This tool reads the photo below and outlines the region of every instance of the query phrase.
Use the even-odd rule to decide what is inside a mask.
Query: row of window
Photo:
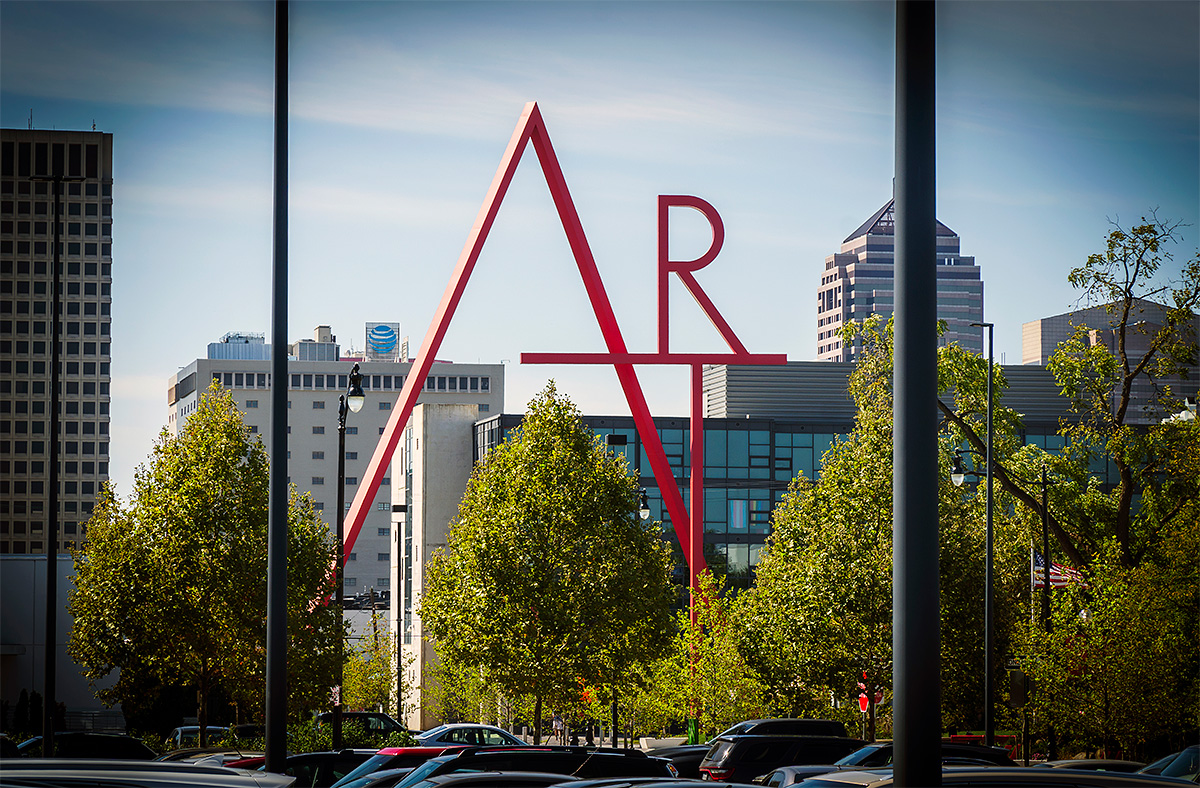
[[[14,441],[0,440],[0,455],[17,454],[46,454],[45,442],[41,441]],[[64,454],[108,455],[108,442],[85,441],[81,442],[73,441],[63,441],[62,446]],[[4,473],[3,463],[0,463],[0,473]]]
[[[386,577],[376,578],[376,587],[382,588],[386,588],[390,587],[390,579]],[[344,577],[344,587],[357,587],[357,578],[351,577]]]
[[[100,202],[96,201],[83,202],[77,201],[70,201],[60,204],[63,216],[112,217],[112,205],[111,201]],[[54,201],[35,201],[32,203],[33,215],[46,216],[52,215],[54,210]],[[29,215],[30,201],[16,201],[16,214],[21,215]],[[0,227],[2,232],[11,233],[13,222],[5,221]],[[4,201],[5,213],[14,213],[11,209],[14,201]]]
[[[98,408],[100,415],[109,415],[109,402],[103,402],[85,401],[81,403],[77,401],[60,402],[60,412],[64,412],[68,415],[80,415],[81,406],[83,415],[95,415]],[[19,414],[26,414],[32,407],[32,414],[45,414],[46,402],[36,400],[31,403],[24,400],[0,400],[0,413],[5,414],[12,412]],[[0,382],[0,392],[9,394],[13,381],[5,380]],[[26,381],[17,381],[17,394],[28,394]],[[39,391],[35,385],[35,394]]]
[[[0,520],[0,534],[14,533],[19,535],[28,533],[39,534],[44,532],[43,522],[13,522],[6,520]],[[86,535],[86,525],[81,525],[74,521],[60,522],[60,529],[63,534],[70,535]]]
[[[0,194],[35,195],[51,195],[50,183],[46,181],[19,181],[5,180],[0,183]],[[87,196],[94,197],[99,196],[112,197],[112,185],[108,183],[101,184],[93,183],[84,183],[68,181],[64,186],[65,196]],[[6,171],[5,175],[13,174]]]
[[[8,177],[16,175],[23,178],[59,175],[75,178],[97,179],[100,175],[100,147],[98,143],[5,140],[0,148],[0,173]],[[89,194],[93,193],[97,183],[86,183]],[[67,186],[78,186],[81,184],[68,181]]]
[[[69,435],[80,434],[92,435],[99,434],[109,434],[109,423],[105,421],[98,422],[88,421],[68,421],[60,423],[60,433]],[[0,420],[0,434],[14,433],[19,434],[45,434],[47,430],[47,423],[43,421]]]
[[[60,353],[71,356],[98,356],[110,357],[110,343],[106,341],[98,343],[94,341],[68,341],[60,344]],[[0,302],[0,312],[6,311],[4,308],[5,304],[11,304],[11,302]],[[107,323],[102,324],[105,329],[100,335],[108,335]]]
[[[426,380],[425,391],[445,391],[490,393],[490,378],[486,376],[429,376]],[[304,373],[291,373],[290,378],[290,389],[345,391],[348,387],[348,375]],[[212,372],[212,379],[228,388],[269,388],[270,375],[266,373],[240,372]],[[406,376],[401,375],[363,375],[363,386],[364,390],[401,390]],[[314,401],[312,408],[319,409],[326,407],[324,401]],[[378,403],[381,410],[390,409],[391,403]],[[258,401],[250,399],[246,407],[258,407],[249,403]]]
[[[92,276],[111,277],[111,263],[106,263],[68,261],[59,263],[60,275],[73,276]],[[48,276],[49,262],[41,260],[31,261],[25,260],[14,261],[10,259],[0,260],[0,274],[13,275],[30,275],[31,271],[36,276]],[[94,255],[96,250],[92,249],[89,254]],[[78,255],[78,249],[73,253]],[[91,248],[94,244],[87,244]]]
[[[62,471],[64,476],[91,476],[95,475],[108,476],[108,462],[85,462],[71,461],[62,463]],[[27,473],[31,475],[41,475],[45,473],[45,463],[41,461],[14,461],[2,460],[0,464],[0,475],[23,475]],[[16,480],[12,485],[12,491],[16,493],[24,493],[26,489],[25,482]],[[0,481],[0,493],[8,493],[10,490],[9,481]]]

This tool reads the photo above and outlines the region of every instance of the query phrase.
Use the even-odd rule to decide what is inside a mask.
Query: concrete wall
[[[24,556],[0,555],[0,599],[3,605],[0,620],[0,699],[8,703],[11,715],[22,689],[44,693],[46,560],[44,556]],[[55,646],[57,650],[55,677],[57,701],[66,704],[69,728],[88,726],[71,722],[91,717],[109,719],[115,715],[97,699],[81,668],[72,661],[65,651],[72,623],[66,606],[72,588],[73,563],[70,556],[59,556],[57,562],[57,598],[59,609],[56,622]],[[107,678],[100,686],[108,687],[115,683],[115,675]],[[99,727],[113,727],[108,724]]]
[[[392,556],[392,604],[389,614],[392,631],[401,633],[401,653],[408,693],[404,700],[407,726],[416,729],[427,729],[442,722],[421,704],[421,694],[430,681],[430,670],[437,660],[432,645],[426,642],[417,609],[422,591],[425,563],[434,551],[445,547],[449,522],[455,518],[473,466],[474,424],[479,418],[478,409],[471,405],[419,404],[413,412],[402,461],[393,465],[393,507],[408,502],[408,511],[393,514],[395,540]],[[405,609],[411,610],[411,625],[404,628]],[[411,466],[411,488],[406,488],[405,471]],[[405,577],[407,564],[411,578]]]

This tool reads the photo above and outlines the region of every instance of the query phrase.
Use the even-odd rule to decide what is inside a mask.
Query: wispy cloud
[[[272,62],[271,5],[224,2],[124,3],[93,2],[25,3],[8,2],[4,6],[4,24],[0,32],[3,89],[7,92],[48,98],[138,106],[178,107],[244,114],[264,114],[272,111]]]

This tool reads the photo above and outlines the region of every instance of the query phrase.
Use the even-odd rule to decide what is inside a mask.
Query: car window
[[[776,770],[769,775],[766,781],[766,785],[775,788],[782,785],[784,780],[784,774]]]
[[[1161,770],[1161,776],[1176,777],[1186,779],[1194,779],[1200,771],[1200,748],[1190,747],[1180,753],[1178,757]]]
[[[489,745],[500,745],[511,744],[511,740],[502,733],[498,731],[486,730],[481,731],[484,741],[483,743]]]
[[[785,757],[787,752],[791,747],[791,742],[753,742],[747,745],[743,751],[740,761],[747,762],[776,761]]]

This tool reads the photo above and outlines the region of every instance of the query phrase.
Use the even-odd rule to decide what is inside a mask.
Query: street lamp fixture
[[[359,364],[355,362],[349,377],[349,386],[346,395],[346,402],[351,412],[357,413],[361,410],[365,402],[365,395],[362,386],[362,376],[359,371]],[[344,422],[344,416],[340,416],[342,422]]]
[[[642,520],[648,520],[651,512],[646,489],[642,488],[639,495],[639,515]]]

